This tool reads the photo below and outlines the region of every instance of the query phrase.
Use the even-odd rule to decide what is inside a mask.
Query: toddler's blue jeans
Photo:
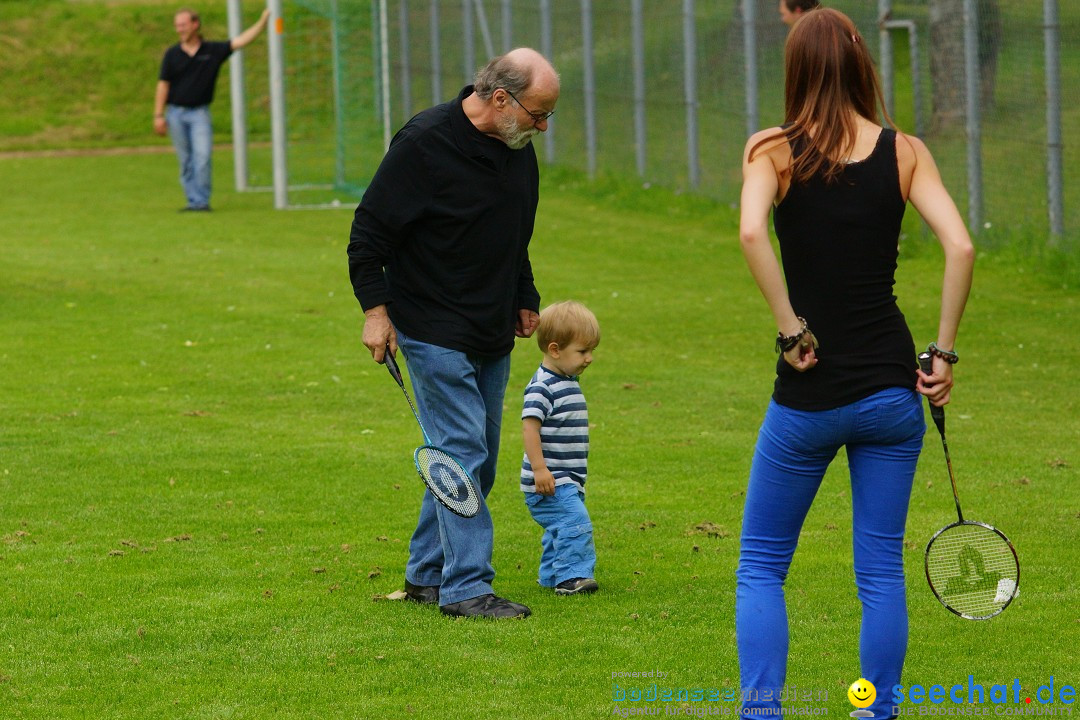
[[[846,446],[851,479],[855,579],[862,612],[859,652],[862,676],[877,687],[877,700],[868,708],[877,720],[891,717],[891,689],[900,679],[907,643],[908,628],[902,553],[905,524],[912,482],[925,431],[921,397],[912,389],[889,388],[855,403],[828,411],[799,411],[770,402],[756,445],[744,510],[736,593],[736,628],[744,715],[764,716],[780,709],[779,696],[785,684],[789,637],[783,587],[803,523],[827,467],[841,446]],[[805,688],[811,684],[803,680],[795,685]]]
[[[545,530],[541,539],[542,551],[538,577],[539,585],[546,587],[553,587],[566,580],[577,578],[593,578],[596,558],[592,524],[584,503],[584,494],[575,483],[556,485],[555,496],[547,496],[536,493],[525,493],[525,501],[532,516]]]

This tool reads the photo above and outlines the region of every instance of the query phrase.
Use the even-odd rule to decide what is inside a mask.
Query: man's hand
[[[389,343],[391,353],[396,356],[398,348],[395,330],[387,314],[385,305],[380,305],[366,311],[363,331],[362,342],[369,350],[374,360],[378,363],[383,363],[386,348]]]
[[[249,44],[260,34],[267,24],[270,17],[270,8],[265,8],[258,21],[234,38],[230,40],[231,49],[235,51],[244,48]]]
[[[523,308],[518,310],[518,317],[516,323],[515,332],[516,336],[526,338],[530,337],[537,327],[539,320],[539,315],[535,311]]]
[[[156,84],[153,106],[154,119],[153,120],[153,128],[155,133],[161,136],[166,135],[167,131],[166,110],[169,92],[171,87],[168,81],[159,79]]]

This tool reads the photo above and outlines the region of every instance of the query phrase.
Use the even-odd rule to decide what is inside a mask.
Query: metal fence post
[[[759,123],[758,108],[758,77],[756,27],[756,15],[755,0],[743,0],[742,4],[743,20],[743,34],[745,75],[745,92],[746,133],[749,137],[758,130]]]
[[[924,130],[922,106],[922,87],[921,66],[919,59],[919,46],[917,28],[915,21],[909,21],[910,25],[908,29],[909,37],[910,70],[912,77],[912,82],[914,121],[914,131],[917,136],[921,136]]]
[[[978,59],[978,18],[975,0],[963,0],[964,30],[965,84],[966,104],[968,193],[968,220],[970,229],[973,234],[978,234],[981,229],[983,213],[981,143],[980,69]]]
[[[547,58],[553,61],[552,21],[551,12],[551,0],[540,0],[540,12],[541,52]],[[556,117],[551,117],[548,122],[548,129],[544,134],[544,153],[546,164],[553,164],[555,160],[555,132],[557,125]]]
[[[429,37],[431,57],[432,58],[431,75],[432,104],[440,104],[443,99],[442,93],[441,62],[439,11],[439,0],[430,0],[429,17]]]
[[[338,10],[338,0],[330,0],[331,14],[332,82],[334,98],[335,140],[335,166],[334,187],[342,187],[346,184],[345,137],[345,124],[342,85],[342,62],[340,17]]]
[[[378,25],[379,91],[379,108],[383,125],[384,143],[384,148],[388,148],[392,138],[392,133],[390,103],[390,71],[387,0],[379,0],[372,6],[376,8],[376,18]],[[271,0],[271,2],[280,2],[280,0]]]
[[[591,0],[581,0],[581,15],[583,46],[583,73],[584,111],[587,173],[591,178],[596,172],[596,115],[595,108],[596,98],[595,85],[594,54]]]
[[[886,24],[891,18],[891,0],[878,0],[879,38],[879,61],[882,90],[886,112],[891,116],[895,116],[894,77],[895,73],[892,41],[889,28]]]
[[[503,52],[508,52],[513,48],[512,41],[512,4],[511,0],[503,0],[501,11],[502,40]]]
[[[276,209],[285,209],[288,205],[287,142],[286,111],[284,91],[284,78],[285,70],[283,41],[284,25],[281,0],[269,0],[272,25],[268,38],[270,85],[272,168],[274,205]]]
[[[487,15],[482,0],[474,0],[476,18],[481,31],[481,38],[484,42],[485,54],[485,58],[489,59],[495,57],[495,51],[487,20]]]
[[[471,0],[462,0],[463,73],[464,83],[471,83],[475,70],[475,53],[473,9]]]
[[[695,25],[695,0],[684,0],[683,5],[684,67],[684,90],[686,109],[686,125],[688,178],[690,187],[696,189],[700,183],[700,169],[698,143],[697,110],[698,103],[696,62],[697,56]]]
[[[412,117],[411,86],[410,44],[408,0],[399,0],[399,31],[401,74],[400,80],[402,99],[402,123],[407,122]]]
[[[242,192],[248,190],[247,131],[246,104],[245,92],[243,52],[241,49],[232,56],[230,64],[230,87],[234,168],[235,189]],[[230,38],[235,37],[243,31],[240,0],[228,0],[228,32]]]
[[[631,29],[634,105],[635,151],[637,172],[639,176],[644,177],[646,172],[647,152],[646,99],[643,0],[631,0]]]
[[[1048,204],[1050,231],[1048,243],[1051,247],[1057,247],[1064,232],[1063,147],[1061,108],[1060,46],[1058,0],[1044,0],[1044,45],[1047,103],[1047,162]]]

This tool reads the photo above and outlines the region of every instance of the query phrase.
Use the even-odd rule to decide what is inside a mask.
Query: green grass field
[[[609,184],[589,185],[573,174],[547,171],[531,254],[545,301],[574,297],[594,308],[605,336],[584,382],[593,423],[589,504],[597,532],[599,594],[558,600],[535,585],[540,536],[517,491],[520,392],[540,357],[532,342],[518,343],[508,392],[499,478],[490,500],[496,528],[496,591],[534,608],[526,622],[451,621],[431,608],[378,599],[400,587],[421,488],[408,456],[420,437],[401,394],[360,345],[361,314],[348,285],[345,257],[350,211],[274,212],[267,195],[231,193],[229,154],[218,152],[214,214],[192,217],[174,212],[181,202],[171,155],[0,158],[6,188],[0,205],[0,613],[0,718],[215,718],[596,717],[613,715],[612,673],[661,670],[669,687],[732,688],[738,683],[733,624],[734,577],[742,498],[754,439],[772,385],[774,327],[737,249],[736,213],[701,200]],[[1077,293],[998,255],[981,256],[961,338],[949,440],[967,516],[997,524],[1013,538],[1022,559],[1022,595],[1005,614],[987,623],[966,623],[939,607],[922,580],[922,547],[954,515],[940,444],[932,430],[915,482],[907,541],[911,640],[904,680],[908,684],[1019,683],[1028,697],[1053,676],[1058,688],[1079,682],[1077,564],[1080,533]],[[830,716],[850,712],[844,689],[858,677],[858,608],[851,571],[849,491],[842,457],[826,479],[805,530],[788,585],[792,640],[788,684],[827,692]],[[906,242],[896,291],[918,343],[933,338],[942,263],[932,245]]]
[[[571,170],[546,167],[531,259],[544,302],[575,297],[598,313],[604,338],[583,383],[593,421],[589,505],[596,531],[600,594],[558,600],[535,585],[540,535],[517,490],[520,394],[541,356],[532,342],[518,342],[507,396],[499,477],[490,501],[496,529],[496,591],[535,610],[526,622],[453,621],[435,609],[382,599],[400,587],[422,488],[409,457],[420,436],[400,392],[360,344],[362,317],[348,282],[345,251],[352,210],[275,212],[269,195],[231,192],[231,156],[216,153],[214,214],[185,216],[172,154],[0,157],[0,718],[588,718],[639,705],[613,702],[613,687],[649,684],[612,674],[661,670],[670,688],[735,688],[734,582],[743,495],[755,436],[772,387],[774,326],[737,248],[737,212],[723,203],[634,186],[625,149],[590,183]],[[1044,252],[1041,163],[1039,102],[1039,2],[1006,4],[1011,29],[998,82],[1007,93],[985,135],[990,229],[982,234],[973,292],[961,330],[955,399],[948,409],[949,441],[966,516],[996,524],[1013,538],[1022,560],[1021,596],[1003,615],[985,624],[961,621],[937,604],[922,578],[923,547],[933,532],[955,517],[939,440],[932,428],[915,482],[907,538],[911,637],[904,679],[908,685],[1021,684],[1023,700],[1054,679],[1057,690],[1080,683],[1080,592],[1076,589],[1080,539],[1080,347],[1077,255]],[[0,0],[0,151],[158,145],[149,125],[154,78],[176,5],[165,0]],[[828,474],[805,528],[787,587],[792,630],[788,685],[829,695],[820,705],[839,718],[851,711],[845,690],[858,676],[858,607],[852,574],[849,488],[842,455]],[[942,269],[941,252],[909,212],[896,291],[918,344],[934,338]],[[683,148],[667,128],[680,126],[678,33],[657,25],[646,36],[662,71],[651,146],[658,180],[679,186]],[[710,124],[705,180],[737,178],[729,153],[742,147],[742,119],[705,103]],[[249,59],[252,137],[266,139],[265,42]],[[929,142],[963,208],[963,146],[950,136]],[[1062,2],[1064,87],[1077,76],[1077,10]],[[610,16],[598,29],[601,76],[618,81],[610,39],[626,18]],[[602,114],[601,152],[624,144],[631,127],[609,104]],[[569,94],[560,107],[562,142],[573,139],[581,104]],[[224,33],[225,3],[200,3],[209,36]],[[717,97],[738,105],[726,71],[703,81]],[[224,72],[214,109],[222,141],[229,114]],[[669,703],[686,714],[736,709],[734,703]],[[561,33],[568,85],[572,89],[572,35]],[[699,16],[731,19],[725,8],[698,2]],[[708,35],[701,44],[709,70],[720,39]],[[902,124],[911,91],[900,79],[897,90]],[[920,15],[923,3],[897,1],[898,13]],[[579,6],[557,4],[566,23],[576,22]],[[254,18],[260,1],[245,0],[245,17]]]

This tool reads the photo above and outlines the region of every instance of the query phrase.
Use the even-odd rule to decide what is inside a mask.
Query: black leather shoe
[[[504,599],[493,594],[487,594],[459,602],[441,606],[440,610],[444,614],[456,617],[482,617],[495,619],[502,618],[523,618],[531,615],[531,611],[527,606]]]
[[[437,604],[439,599],[439,586],[423,586],[415,585],[406,580],[404,586],[404,590],[408,599],[419,604]]]

